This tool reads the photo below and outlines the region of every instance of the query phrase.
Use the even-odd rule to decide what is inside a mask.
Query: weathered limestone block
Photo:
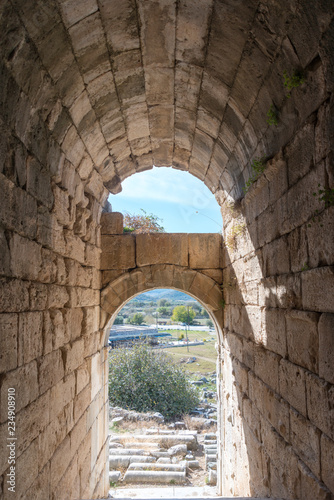
[[[305,376],[306,386],[307,414],[312,423],[322,431],[330,438],[334,441],[334,417],[332,409],[334,400],[334,391],[332,386],[322,379],[310,373],[306,372],[306,378]]]
[[[1,314],[0,317],[0,374],[11,370],[17,367],[18,361],[18,344],[19,322],[19,315],[15,314]]]
[[[306,229],[307,237],[309,258],[304,261],[311,267],[311,268],[321,266],[334,264],[334,244],[332,236],[334,229],[334,208],[332,205],[319,215],[315,219]],[[321,240],[321,245],[317,244]]]
[[[70,344],[66,345],[63,351],[65,362],[65,373],[68,374],[70,373],[81,365],[83,357],[84,342],[83,338],[77,340]]]
[[[220,268],[222,263],[222,238],[220,234],[188,234],[189,242],[189,266],[194,269],[199,269]]]
[[[303,308],[307,310],[326,312],[334,312],[334,267],[324,267],[302,273],[302,292]]]
[[[136,262],[138,267],[156,264],[174,264],[180,266],[188,266],[188,235],[184,234],[150,234],[140,234],[136,235]]]
[[[317,327],[319,318],[319,314],[294,310],[290,310],[286,315],[287,335],[287,343],[289,360],[294,363],[304,367],[313,372],[318,374],[318,365],[319,367],[318,356],[319,346],[318,331]]]
[[[30,238],[35,238],[36,233],[37,201],[23,189],[19,188],[2,174],[0,174],[0,221],[3,226]]]
[[[306,399],[305,376],[305,370],[297,366],[286,360],[282,359],[279,368],[279,387],[281,396],[288,401],[292,407],[299,411],[302,415],[306,416]]]
[[[71,413],[73,413],[73,401],[75,394],[75,375],[76,374],[72,373],[62,379],[55,385],[51,388],[50,393],[50,409],[51,421],[57,416],[64,412],[64,408],[69,405],[71,408]]]
[[[325,313],[320,316],[318,327],[319,331],[319,376],[324,379],[333,384],[334,384],[334,366],[333,362],[334,356],[334,315]]]
[[[123,234],[123,214],[119,212],[112,212],[110,213],[103,213],[101,217],[101,234],[103,235],[110,234],[108,235],[119,234]]]
[[[1,390],[1,400],[6,402],[8,395],[8,388],[16,388],[16,396],[20,391],[20,396],[16,398],[16,403],[15,408],[17,412],[36,399],[39,393],[37,364],[34,359],[33,361],[15,370],[10,371],[7,373],[2,381]],[[5,422],[8,417],[8,409],[6,404],[1,405],[0,420],[1,423]]]
[[[323,484],[319,481],[315,477],[305,465],[300,461],[298,461],[298,470],[300,473],[300,480],[299,484],[300,490],[300,498],[307,500],[312,500],[316,498],[320,500],[331,500],[332,495]]]
[[[46,390],[55,385],[63,378],[64,374],[64,366],[62,357],[62,353],[60,349],[59,349],[48,354],[39,361],[38,365],[39,381],[40,379],[39,388],[40,394],[44,393]]]
[[[42,354],[43,350],[43,338],[42,334],[43,322],[43,316],[42,312],[29,312],[25,313],[21,313],[19,317],[18,344],[18,364],[21,365],[29,362]]]
[[[332,491],[334,491],[334,484],[333,469],[332,465],[334,460],[334,444],[333,440],[329,439],[325,434],[321,434],[321,473],[322,479],[326,486]]]
[[[17,452],[18,455],[27,448],[34,439],[41,434],[42,430],[50,423],[50,409],[49,405],[50,399],[50,393],[48,391],[17,413],[16,418],[16,424],[18,429],[20,429],[20,439],[18,443]]]
[[[51,180],[49,172],[43,168],[35,158],[31,157],[27,159],[27,192],[29,193],[48,208],[52,208],[53,204],[53,196],[51,188]]]
[[[104,235],[102,239],[102,245],[101,268],[102,270],[111,269],[128,269],[136,267],[135,257],[136,249],[136,239],[134,235],[128,234],[123,235]]]
[[[308,421],[300,414],[290,408],[290,441],[295,451],[318,479],[320,477],[320,440],[321,432]]]

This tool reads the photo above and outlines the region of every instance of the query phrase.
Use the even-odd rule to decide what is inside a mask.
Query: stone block
[[[329,265],[329,266],[334,264],[334,242],[332,236],[334,229],[334,206],[327,208],[308,225],[306,229],[308,245],[309,258],[304,261],[312,268]],[[321,245],[317,244],[321,240]]]
[[[106,235],[123,234],[123,214],[119,212],[113,212],[109,213],[102,213],[101,218],[101,234]]]
[[[188,234],[189,254],[189,266],[193,269],[199,269],[220,268],[222,263],[222,236],[219,234]]]
[[[34,238],[36,234],[37,201],[23,189],[17,187],[8,179],[2,174],[0,174],[0,223],[6,228],[11,229],[21,234],[30,238]]]
[[[321,474],[322,480],[329,490],[333,492],[334,490],[334,478],[333,474],[334,452],[334,444],[333,440],[329,439],[325,434],[321,434]]]
[[[29,290],[30,306],[31,310],[45,310],[47,305],[48,291],[48,286],[40,283],[32,283]]]
[[[268,385],[277,393],[279,392],[279,363],[281,358],[276,354],[269,351],[264,348],[256,346],[254,351],[255,357],[254,370],[256,374],[262,381]]]
[[[32,362],[7,373],[1,383],[1,402],[2,400],[0,415],[0,421],[1,423],[6,421],[8,416],[7,400],[9,388],[14,388],[16,392],[15,411],[18,412],[23,408],[36,399],[39,393],[38,389],[37,366],[36,360]]]
[[[62,357],[62,353],[60,349],[58,349],[48,354],[39,360],[38,366],[39,380],[39,386],[40,394],[42,394],[47,390],[58,383],[62,379],[64,375],[64,366]]]
[[[18,455],[26,449],[30,444],[35,439],[39,436],[44,428],[49,424],[50,418],[50,393],[48,391],[17,413],[16,418],[16,423],[18,440],[17,453]]]
[[[75,393],[75,373],[70,373],[56,384],[51,387],[50,396],[50,413],[53,418],[60,415],[64,410],[67,405],[73,401]]]
[[[134,235],[127,234],[123,235],[104,235],[101,242],[102,251],[101,258],[101,270],[112,269],[128,269],[136,267],[135,257],[136,259],[136,238]],[[150,235],[142,235],[146,237]]]
[[[334,414],[333,410],[334,406],[334,387],[327,382],[310,373],[306,373],[306,386],[307,408],[307,414],[312,423],[322,431],[330,438],[334,441]]]
[[[136,235],[136,262],[138,267],[156,264],[174,264],[180,266],[188,266],[188,235],[184,234],[170,234],[166,233],[158,234],[150,233],[148,234],[140,234]]]
[[[0,226],[0,244],[2,253],[1,257],[0,266],[0,275],[7,276],[7,277],[11,276],[10,263],[10,254],[9,247],[5,233],[4,229]]]
[[[286,148],[285,152],[285,156],[288,168],[289,187],[293,185],[300,179],[309,172],[314,160],[314,123],[308,123],[298,132],[290,143]]]
[[[286,313],[287,343],[289,360],[298,365],[302,366],[317,374],[319,365],[318,358],[319,344],[317,327],[319,318],[319,314],[295,310],[291,310]]]
[[[333,362],[334,356],[334,314],[326,314],[321,314],[318,326],[319,332],[319,376],[329,382],[334,384],[334,366]]]
[[[289,249],[287,239],[283,237],[275,240],[264,247],[262,252],[263,260],[263,269],[264,277],[285,274],[289,273],[290,269],[289,258]]]
[[[73,371],[81,365],[83,361],[84,340],[85,339],[81,338],[69,344],[67,344],[63,352],[65,359],[65,374],[67,375]]]
[[[74,399],[74,422],[77,422],[82,416],[86,411],[92,399],[91,398],[91,389],[90,385],[87,385]]]
[[[307,229],[305,225],[297,228],[288,235],[289,254],[290,256],[291,271],[295,273],[301,271],[305,265],[309,262],[308,245],[309,239],[307,236]]]
[[[36,500],[45,500],[45,497],[49,495],[50,487],[50,483],[49,479],[50,475],[50,465],[48,462],[43,469],[32,483],[30,487],[26,492],[27,499],[32,497]]]
[[[16,471],[16,475],[15,496],[25,496],[27,490],[33,482],[38,476],[38,441],[36,438],[30,445],[21,455],[17,457],[16,464],[15,463]],[[13,493],[6,488],[4,492],[4,500],[11,500]]]
[[[301,413],[302,415],[306,416],[306,398],[305,375],[305,371],[289,361],[283,359],[280,361],[279,372],[279,387],[280,393],[285,400],[289,402],[291,406]]]
[[[280,234],[285,234],[290,232],[297,227],[303,224],[312,218],[315,214],[315,210],[321,210],[322,208],[321,204],[317,197],[311,196],[310,197],[309,186],[317,186],[319,182],[323,187],[325,184],[325,164],[321,164],[313,169],[293,186],[289,190],[286,194],[282,196],[278,202],[279,224]]]
[[[298,470],[300,474],[300,498],[307,500],[312,500],[316,498],[318,500],[331,500],[332,496],[331,492],[319,481],[301,461],[298,461]]]
[[[266,348],[278,354],[283,357],[286,357],[287,351],[286,331],[285,316],[285,312],[280,309],[272,308],[266,308],[263,312],[263,316],[262,321],[264,332],[264,344]]]
[[[51,209],[53,205],[53,195],[51,187],[51,182],[50,173],[42,167],[38,161],[31,156],[27,161],[27,192],[48,208]]]
[[[48,285],[48,309],[60,309],[64,307],[68,302],[70,297],[69,296],[68,292],[65,286],[52,285]]]
[[[19,323],[17,314],[1,314],[0,317],[0,373],[3,373],[12,370],[16,368],[18,363],[18,327]]]
[[[310,469],[317,478],[320,478],[320,438],[321,432],[315,427],[304,417],[293,409],[290,409],[290,441],[294,450],[302,460]]]
[[[12,273],[15,277],[32,280],[36,280],[40,271],[42,262],[41,257],[41,246],[34,242],[22,237],[15,233],[14,233],[10,241],[11,263],[10,265]]]
[[[308,271],[302,273],[302,293],[303,309],[324,312],[334,312],[334,267],[324,267],[317,269]]]
[[[20,365],[25,364],[43,354],[43,337],[42,333],[43,325],[43,312],[26,312],[19,315],[18,347],[18,364]]]
[[[284,308],[284,309],[289,308],[302,308],[301,283],[301,279],[299,274],[295,274],[293,275],[281,275],[277,277],[276,284],[276,299],[277,307]]]
[[[70,438],[68,434],[58,447],[51,459],[51,488],[53,492],[55,488],[60,481],[65,472],[68,467],[71,460],[70,449]]]

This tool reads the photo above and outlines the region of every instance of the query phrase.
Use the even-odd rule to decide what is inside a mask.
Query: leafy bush
[[[168,419],[179,417],[193,409],[199,402],[199,397],[196,389],[190,384],[188,376],[182,368],[174,364],[172,357],[161,350],[152,350],[145,341],[134,343],[131,348],[121,348],[112,350],[110,354],[109,381],[109,397],[111,405],[131,409],[142,412],[155,411],[162,413]]]

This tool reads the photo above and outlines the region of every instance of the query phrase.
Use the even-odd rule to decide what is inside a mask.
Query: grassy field
[[[176,361],[174,362],[179,362],[183,358],[195,357],[197,358],[195,362],[190,364],[183,363],[182,366],[188,371],[192,373],[199,373],[204,374],[215,371],[216,367],[216,362],[217,354],[215,348],[215,341],[211,341],[204,344],[205,345],[189,346],[189,353],[186,346],[180,347],[165,349],[165,351],[172,355]],[[189,338],[190,341],[190,335]]]

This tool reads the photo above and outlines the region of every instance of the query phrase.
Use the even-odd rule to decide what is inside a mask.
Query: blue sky
[[[150,170],[135,174],[123,181],[122,185],[123,191],[116,195],[110,195],[109,200],[112,205],[112,210],[119,212],[140,213],[140,209],[158,216],[162,219],[161,225],[165,228],[166,232],[214,233],[222,231],[222,218],[218,204],[213,195],[203,182],[187,172],[165,167],[155,167]]]

